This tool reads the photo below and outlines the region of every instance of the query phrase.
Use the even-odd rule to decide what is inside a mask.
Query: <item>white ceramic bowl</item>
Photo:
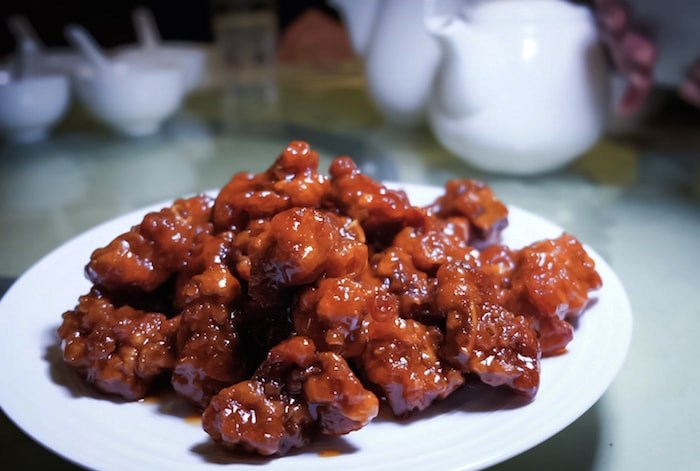
[[[61,119],[68,107],[70,92],[68,79],[61,75],[50,75],[25,78],[18,80],[12,80],[9,73],[0,71],[0,129],[8,141],[16,142],[32,142],[41,140],[47,137],[52,127]]]
[[[157,65],[167,67],[174,67],[180,70],[182,75],[183,87],[186,92],[193,90],[201,83],[204,77],[206,65],[206,53],[192,45],[172,43],[166,43],[155,48],[147,48],[137,45],[120,48],[115,55],[115,59],[137,67],[145,65]]]
[[[92,69],[82,69],[75,75],[75,85],[78,96],[96,117],[119,132],[129,136],[141,136],[157,133],[163,121],[173,114],[181,104],[183,93],[180,72],[174,68],[137,66],[125,64],[115,64],[111,73],[98,74]]]

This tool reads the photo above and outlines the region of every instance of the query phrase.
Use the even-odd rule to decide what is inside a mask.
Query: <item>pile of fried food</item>
[[[329,178],[317,172],[318,156],[305,142],[291,142],[264,174],[237,173],[214,199],[203,195],[175,201],[170,207],[146,215],[141,223],[93,253],[85,271],[93,286],[74,309],[65,313],[59,331],[65,360],[98,389],[133,401],[144,397],[156,378],[168,377],[175,391],[203,411],[203,428],[216,441],[229,448],[266,455],[281,454],[309,443],[317,434],[340,435],[365,427],[378,413],[380,399],[397,416],[405,416],[453,393],[470,377],[533,398],[538,389],[541,357],[562,352],[574,334],[570,321],[586,309],[590,292],[602,286],[593,262],[577,239],[566,234],[516,250],[497,243],[507,223],[507,209],[483,183],[471,180],[449,180],[444,194],[428,207],[413,207],[404,192],[392,190],[363,174],[348,156],[333,160]]]

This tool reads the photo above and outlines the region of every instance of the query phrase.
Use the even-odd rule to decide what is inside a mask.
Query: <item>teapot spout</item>
[[[339,13],[347,27],[353,48],[358,55],[364,57],[368,49],[377,14],[378,8],[381,0],[330,0],[330,4],[339,10]]]
[[[497,58],[497,53],[482,32],[477,31],[473,24],[456,16],[431,16],[426,9],[425,26],[428,32],[437,40],[442,52],[442,59],[434,90],[432,106],[438,111],[456,118],[475,113],[482,108],[494,93],[493,79],[495,74],[494,65]]]

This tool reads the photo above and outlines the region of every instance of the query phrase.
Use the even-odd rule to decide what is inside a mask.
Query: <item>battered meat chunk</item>
[[[239,278],[247,282],[250,280],[252,266],[250,258],[250,253],[260,253],[262,250],[262,245],[267,236],[263,237],[264,233],[269,232],[269,220],[261,219],[252,220],[245,229],[237,233],[234,238],[232,248],[232,260]]]
[[[369,341],[361,359],[360,367],[368,380],[375,385],[387,401],[393,413],[397,416],[404,416],[415,410],[424,410],[435,400],[445,398],[463,384],[464,379],[460,372],[441,361],[438,357],[437,351],[442,341],[442,335],[438,328],[426,326],[416,321],[398,318],[388,322],[370,322],[369,327]]]
[[[588,255],[580,242],[574,237],[568,234],[563,234],[556,239],[539,241],[524,248],[518,253],[517,264],[512,276],[513,295],[520,297],[523,303],[528,303],[539,312],[547,316],[556,316],[562,319],[579,315],[589,302],[588,292],[601,287],[602,283],[600,276],[595,270],[595,263]]]
[[[235,304],[241,293],[241,285],[229,270],[227,264],[230,254],[231,234],[225,232],[215,236],[205,235],[199,238],[193,255],[190,259],[179,292],[179,298],[184,307],[177,336],[178,357],[171,379],[174,390],[200,408],[206,407],[213,395],[223,388],[239,381],[246,376],[247,364],[239,349],[239,327],[241,314]]]
[[[283,288],[313,283],[322,277],[338,277],[355,275],[363,271],[367,263],[367,247],[364,243],[362,233],[357,232],[350,219],[337,216],[329,212],[308,208],[295,208],[278,213],[272,218],[267,226],[259,235],[259,241],[249,255],[250,263],[249,293],[252,299],[263,306],[276,302]]]
[[[435,275],[439,267],[452,260],[473,260],[476,253],[474,249],[467,245],[470,224],[463,218],[438,219],[426,213],[421,227],[406,227],[397,234],[390,247],[374,255],[371,260],[374,273],[387,284],[391,292],[396,294],[401,302],[401,317],[415,319],[428,324],[434,324],[444,322],[444,315],[438,310],[434,309],[434,297],[437,284]]]
[[[472,304],[468,310],[454,310],[447,313],[446,338],[440,353],[451,365],[466,373],[475,373],[484,383],[494,386],[504,385],[521,392],[530,397],[534,397],[539,386],[539,366],[540,354],[538,346],[537,335],[524,317],[513,314],[497,303]]]
[[[504,245],[498,244],[494,244],[482,250],[478,254],[478,260],[481,268],[492,276],[500,280],[499,284],[510,289],[512,274],[516,265],[516,258],[517,252]]]
[[[86,268],[86,276],[96,285],[114,294],[138,292],[151,292],[160,286],[178,270],[182,268],[192,249],[197,235],[211,232],[212,228],[209,222],[213,200],[207,196],[201,195],[186,199],[176,200],[173,206],[146,215],[141,223],[112,241],[107,246],[94,251]]]
[[[328,203],[331,207],[359,221],[371,242],[383,245],[388,245],[392,239],[403,227],[417,225],[421,223],[423,217],[421,211],[411,205],[404,191],[391,190],[366,175],[362,174],[354,162],[348,157],[339,157],[333,161],[330,168],[331,180],[331,187]]]
[[[167,319],[165,315],[140,311],[127,306],[116,306],[98,290],[93,288],[88,295],[81,296],[75,309],[63,314],[63,322],[57,332],[62,341],[64,360],[79,371],[89,382],[105,393],[118,395],[130,400],[135,400],[144,397],[153,379],[159,375],[171,370],[175,363],[175,336],[179,323],[179,318]]]
[[[238,311],[224,304],[208,301],[201,301],[187,306],[181,316],[181,325],[177,335],[178,355],[171,380],[174,390],[200,408],[206,407],[212,397],[222,389],[239,381],[245,377],[247,372],[247,365],[238,348],[239,338],[237,321],[240,315]]]
[[[317,285],[306,288],[301,294],[293,315],[294,326],[297,334],[310,337],[321,350],[335,352],[346,358],[358,357],[364,349],[367,341],[366,325],[369,318],[383,320],[398,316],[398,302],[396,297],[388,292],[382,284],[370,275],[366,274],[358,279],[348,278],[328,278],[320,280]]]
[[[374,297],[374,290],[369,289],[360,282],[350,278],[327,278],[319,281],[317,285],[306,288],[301,294],[293,315],[294,329],[299,334],[311,338],[320,349],[336,352],[347,358],[355,356],[358,349],[363,347],[361,338],[362,324],[367,314],[367,307]]]
[[[213,221],[218,230],[232,230],[236,231],[244,229],[250,220],[261,218],[269,218],[281,211],[294,207],[318,208],[329,187],[327,178],[317,172],[318,162],[318,155],[307,143],[300,141],[293,141],[283,151],[272,166],[265,172],[260,174],[242,173],[234,175],[230,182],[221,189],[214,207]]]
[[[340,435],[359,429],[378,414],[378,399],[364,388],[343,359],[339,355],[329,352],[317,352],[314,343],[306,337],[292,337],[273,348],[252,379],[223,390],[213,398],[203,415],[203,427],[214,440],[232,448],[255,452],[263,455],[284,454],[291,448],[305,446],[317,431],[329,435]]]
[[[374,255],[371,260],[374,274],[385,283],[389,291],[397,296],[400,302],[400,313],[401,317],[433,323],[435,317],[440,318],[439,314],[433,308],[433,301],[436,285],[436,278],[431,278],[424,272],[416,268],[413,262],[413,258],[401,247],[392,246],[385,250]]]
[[[315,431],[315,425],[307,405],[301,399],[284,394],[281,390],[256,380],[248,380],[222,390],[212,399],[202,416],[203,428],[214,441],[228,448],[267,456],[286,454],[290,449],[303,447],[309,443]]]
[[[400,247],[410,255],[414,265],[420,270],[426,273],[433,278],[439,267],[448,261],[469,259],[474,256],[474,249],[468,244],[470,237],[470,225],[467,219],[462,217],[450,217],[442,220],[426,213],[422,225],[418,227],[405,227],[394,239],[391,246]]]
[[[595,269],[594,261],[588,256],[580,242],[570,234],[563,234],[556,239],[539,241],[524,248],[517,253],[516,264],[511,276],[511,291],[507,306],[513,311],[524,314],[539,334],[542,351],[545,355],[556,353],[564,349],[573,336],[573,328],[564,319],[578,316],[588,304],[590,291],[600,288],[602,281]]]
[[[468,260],[451,262],[444,265],[439,269],[436,276],[438,285],[435,298],[435,308],[444,314],[450,311],[467,309],[472,305],[487,302],[498,303],[500,292],[499,280],[480,267],[477,258]]]
[[[537,335],[524,317],[511,313],[494,301],[498,299],[498,289],[491,275],[472,263],[454,262],[443,265],[437,273],[438,287],[436,305],[446,316],[445,340],[440,351],[440,356],[462,372],[477,374],[484,383],[494,386],[506,385],[534,398],[539,385],[539,363],[540,355]]]
[[[562,352],[573,337],[573,326],[565,319],[579,315],[589,302],[589,292],[601,287],[601,280],[594,267],[594,263],[577,240],[568,234],[564,234],[556,239],[539,241],[520,250],[512,250],[504,246],[494,245],[481,252],[479,258],[482,268],[498,279],[499,291],[498,302],[513,312],[525,316],[533,328],[537,331],[541,349],[545,356]]]
[[[439,197],[429,209],[433,213],[442,218],[453,216],[462,216],[467,218],[471,225],[471,232],[468,244],[481,248],[493,244],[499,240],[501,231],[507,226],[507,219],[508,211],[505,205],[498,200],[488,186],[480,181],[468,179],[456,180],[446,182],[444,196]]]

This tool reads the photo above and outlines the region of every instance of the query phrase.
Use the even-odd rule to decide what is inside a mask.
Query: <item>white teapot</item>
[[[432,0],[426,0],[426,28],[440,43],[442,54],[428,110],[429,123],[438,140],[451,151],[480,169],[502,173],[531,174],[549,171],[565,164],[583,153],[596,142],[603,130],[608,109],[609,81],[606,61],[598,41],[596,25],[592,14],[587,8],[560,0],[473,0],[456,16],[435,15],[431,10]]]
[[[365,59],[365,74],[369,92],[374,103],[388,122],[404,125],[412,125],[424,121],[426,109],[441,54],[437,41],[424,28],[424,0],[331,0],[331,4],[337,7],[347,26],[356,53]],[[457,3],[461,0],[448,0],[448,3]]]

